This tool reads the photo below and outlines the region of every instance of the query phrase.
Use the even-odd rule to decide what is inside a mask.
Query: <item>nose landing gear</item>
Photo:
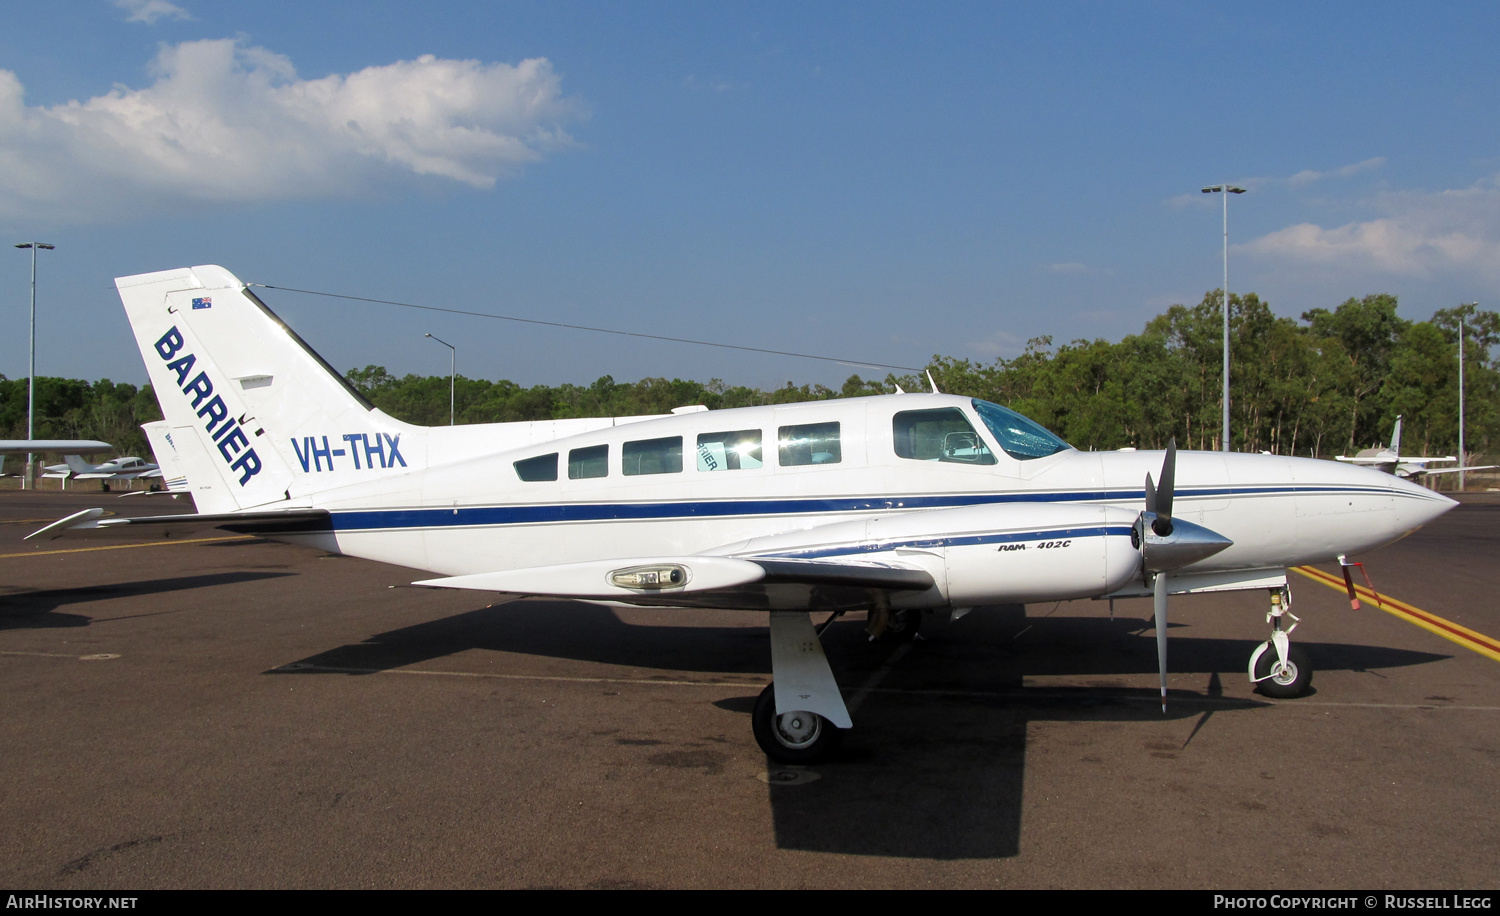
[[[1289,699],[1303,696],[1310,687],[1313,669],[1304,650],[1290,644],[1289,636],[1299,622],[1299,618],[1290,612],[1290,594],[1287,586],[1271,591],[1271,608],[1266,617],[1272,627],[1271,638],[1257,647],[1249,662],[1249,677],[1263,695],[1279,699]],[[1291,617],[1291,626],[1282,629],[1283,617]]]

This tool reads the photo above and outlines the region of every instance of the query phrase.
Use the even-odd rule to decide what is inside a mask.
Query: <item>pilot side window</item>
[[[697,439],[697,471],[707,471],[757,469],[762,467],[762,436],[759,429],[701,434]]]
[[[989,465],[996,464],[996,459],[959,408],[940,408],[898,412],[893,418],[893,438],[896,456],[907,459]]]
[[[784,467],[841,463],[840,435],[840,424],[836,422],[779,427],[778,433],[779,464]]]
[[[514,462],[514,466],[520,480],[525,482],[546,481],[555,481],[558,477],[558,453],[548,454]]]
[[[682,471],[682,436],[647,440],[639,440],[625,443],[622,450],[623,466],[623,473],[627,476],[677,473]]]
[[[606,478],[608,471],[608,445],[600,445],[570,450],[568,460],[568,479]]]

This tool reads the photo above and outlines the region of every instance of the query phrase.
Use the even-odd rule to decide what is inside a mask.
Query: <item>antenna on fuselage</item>
[[[931,374],[930,369],[924,371],[931,387],[931,393],[939,394],[940,392]]]

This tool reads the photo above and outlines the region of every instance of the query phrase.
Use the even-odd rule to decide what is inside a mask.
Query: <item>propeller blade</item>
[[[1165,573],[1160,573],[1155,576],[1154,587],[1154,617],[1159,665],[1160,686],[1163,715],[1166,711],[1167,673],[1167,577]]]
[[[1168,443],[1161,474],[1161,481],[1155,492],[1153,499],[1148,496],[1148,511],[1154,511],[1157,517],[1152,526],[1158,536],[1165,537],[1173,533],[1172,514],[1175,480],[1175,437]],[[1148,494],[1152,491],[1148,488]]]
[[[1145,479],[1144,491],[1145,501],[1145,512],[1155,514],[1156,512],[1156,487],[1151,474],[1148,472]]]

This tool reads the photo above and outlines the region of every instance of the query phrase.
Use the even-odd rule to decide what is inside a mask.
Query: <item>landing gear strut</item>
[[[1266,619],[1272,626],[1271,639],[1257,647],[1250,660],[1249,675],[1251,680],[1264,695],[1280,699],[1296,698],[1305,694],[1310,687],[1313,671],[1305,652],[1299,647],[1292,647],[1288,638],[1300,620],[1290,612],[1290,594],[1287,586],[1271,591],[1271,608]],[[1283,617],[1291,617],[1291,626],[1282,629]]]
[[[770,759],[783,763],[808,764],[825,759],[838,747],[842,731],[853,724],[811,621],[806,611],[772,611],[770,617],[773,677],[774,682],[766,687],[757,700],[752,713],[752,726],[757,742]]]

